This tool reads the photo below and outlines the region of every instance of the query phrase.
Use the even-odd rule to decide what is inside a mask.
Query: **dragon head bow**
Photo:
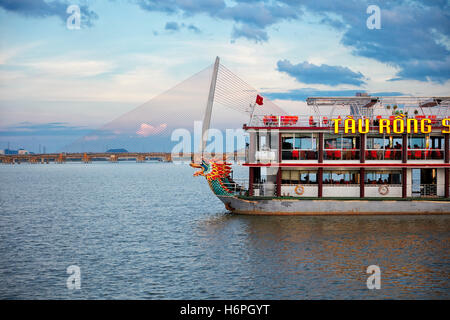
[[[205,160],[201,160],[203,161],[199,164],[195,163],[190,163],[190,166],[194,168],[198,168],[202,170],[200,170],[195,172],[194,175],[194,176],[198,176],[200,175],[205,176],[205,172],[207,174],[210,170],[210,166]]]
[[[214,159],[209,162],[203,159],[200,164],[195,163],[191,163],[190,166],[194,168],[202,169],[194,173],[194,176],[204,176],[208,181],[215,192],[216,193],[228,193],[232,192],[228,188],[230,182],[230,178],[231,168],[229,163],[216,161]]]
[[[212,180],[226,178],[231,172],[231,168],[229,163],[223,162],[219,162],[213,159],[209,162],[203,159],[200,164],[192,163],[191,162],[190,166],[196,168],[202,169],[194,173],[194,176],[198,176],[200,175],[205,176],[208,180]]]

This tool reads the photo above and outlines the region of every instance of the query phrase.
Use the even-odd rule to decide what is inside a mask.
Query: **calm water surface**
[[[212,194],[203,177],[192,178],[193,169],[185,165],[157,163],[103,163],[74,164],[0,165],[0,299],[118,299],[324,299],[391,298],[422,299],[427,298],[450,299],[450,217],[436,216],[258,217],[230,215]],[[366,267],[373,264],[378,265],[382,273],[380,290],[368,290],[366,286]],[[66,286],[66,267],[77,264],[81,269],[81,290],[68,290]]]

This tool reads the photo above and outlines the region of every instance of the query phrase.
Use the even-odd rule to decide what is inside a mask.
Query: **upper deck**
[[[314,167],[337,166],[356,166],[363,167],[383,165],[408,167],[428,165],[438,167],[448,167],[449,158],[450,106],[450,97],[378,97],[360,96],[358,97],[308,98],[307,105],[315,112],[302,115],[253,115],[248,125],[244,125],[244,129],[249,130],[250,142],[247,150],[246,165],[253,166],[262,166],[266,165]],[[353,128],[350,124],[350,119],[353,123]]]
[[[323,130],[332,129],[334,125],[333,119],[344,119],[351,117],[356,120],[361,119],[367,119],[372,130],[376,130],[379,124],[380,119],[388,119],[391,123],[397,118],[401,118],[406,123],[407,119],[415,119],[420,122],[423,119],[430,119],[429,124],[433,127],[437,128],[442,127],[442,120],[450,118],[450,97],[381,97],[357,96],[355,97],[312,97],[307,99],[307,110],[303,110],[303,114],[291,115],[279,115],[253,114],[248,124],[243,127],[246,129],[286,129],[309,130]]]

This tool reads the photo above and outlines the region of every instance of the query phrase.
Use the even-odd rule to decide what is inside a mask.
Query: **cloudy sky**
[[[216,56],[220,56],[222,63],[288,112],[294,113],[304,107],[304,101],[307,96],[330,95],[352,95],[359,90],[374,93],[416,95],[450,95],[450,2],[445,0],[369,0],[266,0],[164,0],[91,0],[87,1],[65,0],[0,0],[0,148],[6,148],[8,141],[13,148],[24,147],[37,153],[39,144],[46,145],[48,152],[57,149],[131,110],[213,63]],[[81,13],[81,29],[69,29],[66,24],[70,14],[65,11],[72,4],[80,5]],[[366,21],[371,16],[367,12],[368,5],[378,5],[381,10],[381,29],[368,29]],[[155,123],[149,132],[164,130],[164,124]]]

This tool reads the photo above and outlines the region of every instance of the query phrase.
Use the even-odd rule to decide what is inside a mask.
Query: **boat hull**
[[[246,199],[233,196],[217,196],[225,205],[226,209],[233,213],[239,214],[260,215],[390,215],[396,215],[400,214],[413,215],[436,214],[450,214],[450,201],[442,200],[361,200],[318,199],[316,200],[304,199]]]

